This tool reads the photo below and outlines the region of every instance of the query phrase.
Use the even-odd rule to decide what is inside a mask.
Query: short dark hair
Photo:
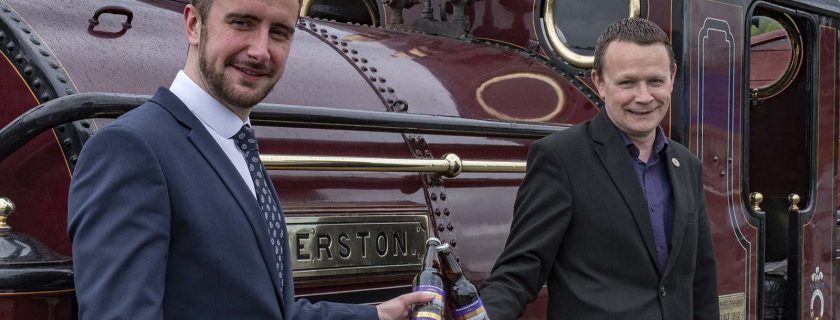
[[[595,50],[593,68],[599,75],[602,74],[603,62],[603,56],[609,44],[616,41],[625,41],[643,45],[658,44],[662,44],[666,47],[669,58],[672,71],[675,63],[674,55],[670,40],[666,33],[660,27],[649,20],[638,18],[625,18],[611,23],[604,32],[598,38]]]
[[[198,13],[199,16],[202,22],[206,21],[207,16],[214,0],[191,0],[191,4],[197,9]]]

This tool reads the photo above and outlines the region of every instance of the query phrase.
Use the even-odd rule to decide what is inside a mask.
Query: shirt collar
[[[653,147],[654,153],[660,155],[668,147],[668,143],[667,139],[664,134],[664,130],[659,126],[656,127],[655,139]],[[630,153],[634,158],[638,158],[639,154],[639,149],[632,141],[627,134],[619,129],[613,123],[613,127],[618,131],[621,136],[623,140],[625,145]]]
[[[239,117],[228,108],[219,102],[195,83],[182,69],[177,74],[169,90],[178,97],[187,107],[190,111],[194,114],[204,123],[221,136],[229,138],[234,136],[241,128],[245,124],[250,124],[250,118],[243,122]]]

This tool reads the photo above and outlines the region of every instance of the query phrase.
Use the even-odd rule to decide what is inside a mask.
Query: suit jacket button
[[[666,289],[664,287],[660,287],[659,291],[661,296],[661,297],[665,297],[667,294]]]

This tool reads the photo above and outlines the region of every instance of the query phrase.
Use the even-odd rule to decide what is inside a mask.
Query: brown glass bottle
[[[478,290],[476,286],[466,278],[461,267],[451,249],[450,244],[446,243],[437,248],[438,252],[442,258],[444,263],[444,269],[443,273],[448,285],[447,290],[448,291],[447,300],[449,302],[454,320],[489,320]]]
[[[422,304],[417,304],[412,311],[410,320],[442,320],[445,306],[445,299],[444,282],[440,271],[441,265],[438,253],[437,248],[441,243],[439,239],[431,237],[426,241],[426,251],[423,260],[422,271],[414,278],[414,291],[425,291],[434,293],[436,296],[432,301]]]

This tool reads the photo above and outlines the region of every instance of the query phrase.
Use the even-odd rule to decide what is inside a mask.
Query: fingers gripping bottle
[[[444,269],[443,273],[449,285],[447,289],[449,293],[447,296],[452,311],[452,315],[455,320],[489,320],[478,290],[476,286],[466,278],[461,267],[451,249],[450,244],[446,243],[437,248],[440,255],[443,260]]]
[[[410,320],[443,320],[445,294],[444,287],[444,282],[440,270],[441,266],[439,256],[436,248],[441,244],[440,240],[436,238],[429,238],[426,243],[426,252],[423,259],[423,270],[414,278],[414,291],[425,291],[434,293],[435,297],[431,302],[415,305],[412,311]]]

